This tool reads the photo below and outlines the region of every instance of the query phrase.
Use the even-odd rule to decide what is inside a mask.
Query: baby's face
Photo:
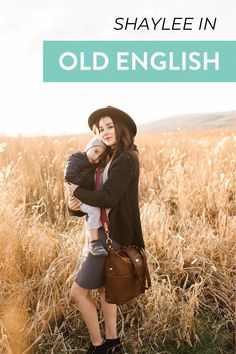
[[[90,163],[98,163],[100,161],[101,157],[105,150],[105,147],[99,146],[94,146],[96,147],[91,147],[86,153],[87,156]]]

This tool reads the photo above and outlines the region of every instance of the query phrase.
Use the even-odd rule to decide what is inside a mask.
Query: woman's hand
[[[74,211],[80,210],[80,205],[81,207],[82,202],[76,198],[72,196],[73,197],[69,197],[68,204],[69,209],[70,209]]]
[[[79,210],[82,203],[80,200],[73,196],[73,194],[74,190],[79,186],[74,184],[73,184],[69,182],[65,182],[65,189],[67,194],[68,200],[68,205],[69,209],[74,210],[74,211]]]

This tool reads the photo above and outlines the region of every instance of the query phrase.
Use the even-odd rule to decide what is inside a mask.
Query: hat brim
[[[134,137],[135,136],[137,132],[137,128],[135,123],[131,117],[125,112],[117,108],[111,106],[107,106],[109,107],[102,108],[95,111],[89,116],[88,120],[88,124],[91,130],[93,130],[93,127],[96,122],[101,118],[106,116],[110,116],[110,117],[118,122],[121,120],[125,123],[132,133]]]

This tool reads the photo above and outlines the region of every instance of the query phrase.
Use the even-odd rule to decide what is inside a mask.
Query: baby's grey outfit
[[[88,205],[83,203],[80,207],[80,210],[88,215],[87,219],[88,229],[97,229],[102,226],[101,220],[100,219],[101,213],[100,208]]]

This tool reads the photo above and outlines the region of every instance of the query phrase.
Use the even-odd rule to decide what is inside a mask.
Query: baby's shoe
[[[95,256],[104,256],[108,255],[108,253],[105,249],[102,244],[99,240],[95,240],[90,242],[88,248],[90,253]]]

